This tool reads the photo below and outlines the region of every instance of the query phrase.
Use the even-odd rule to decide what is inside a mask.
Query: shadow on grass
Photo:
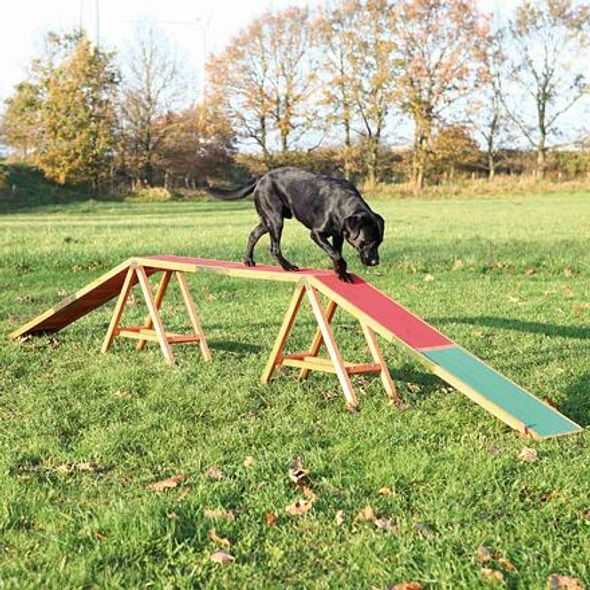
[[[507,318],[488,316],[478,316],[476,317],[440,317],[430,318],[433,323],[449,324],[458,323],[481,326],[486,326],[494,328],[517,331],[535,334],[542,334],[548,336],[554,336],[567,338],[586,339],[590,339],[590,326],[566,326]]]
[[[211,349],[216,350],[223,350],[228,352],[245,354],[258,353],[262,350],[261,346],[249,343],[229,340],[224,340],[208,339],[208,343]]]
[[[569,384],[565,390],[566,398],[560,405],[560,411],[584,427],[590,426],[590,371],[579,376],[577,380]]]

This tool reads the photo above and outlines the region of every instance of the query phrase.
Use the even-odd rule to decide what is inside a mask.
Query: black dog
[[[272,170],[256,181],[240,189],[229,191],[218,189],[207,189],[213,196],[226,200],[242,199],[254,191],[254,202],[261,221],[250,234],[243,262],[249,266],[254,266],[253,251],[258,240],[266,233],[270,234],[270,253],[284,270],[294,271],[299,269],[282,256],[280,245],[284,219],[294,217],[311,230],[311,239],[324,250],[332,260],[335,271],[340,279],[352,283],[352,278],[347,272],[347,265],[342,255],[342,247],[345,238],[359,253],[361,261],[366,267],[379,264],[378,248],[384,237],[384,219],[372,211],[352,183],[344,179],[315,174],[297,168],[287,167]]]

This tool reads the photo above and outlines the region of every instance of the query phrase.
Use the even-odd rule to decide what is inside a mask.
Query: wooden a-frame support
[[[359,320],[361,328],[373,360],[372,364],[351,363],[343,361],[331,327],[331,323],[337,308],[337,303],[330,299],[324,311],[318,292],[307,280],[303,280],[295,289],[261,379],[262,384],[268,383],[277,367],[284,366],[300,368],[299,379],[306,379],[312,370],[325,372],[336,373],[343,391],[347,405],[351,410],[357,407],[357,399],[349,375],[367,373],[378,373],[390,400],[396,404],[400,401],[395,384],[391,376],[378,344],[375,332],[368,326]],[[309,351],[304,353],[284,354],[285,346],[305,295],[306,294],[318,326],[310,347]],[[322,344],[326,347],[329,358],[318,357]]]
[[[167,364],[174,364],[175,360],[172,351],[171,345],[176,344],[198,342],[204,361],[211,361],[211,355],[201,323],[184,274],[180,271],[164,270],[154,297],[149,280],[143,266],[133,263],[129,268],[112,316],[101,350],[104,353],[108,351],[117,336],[130,338],[138,340],[137,349],[142,350],[148,341],[158,342]],[[186,307],[193,333],[185,334],[166,333],[159,312],[172,275],[176,275],[182,298]],[[127,301],[131,293],[134,277],[136,277],[141,289],[148,311],[143,326],[132,326],[121,328],[120,323]]]

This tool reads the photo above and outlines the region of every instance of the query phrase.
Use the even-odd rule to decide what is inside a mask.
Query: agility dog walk
[[[353,283],[342,282],[332,271],[307,269],[292,273],[275,266],[245,266],[239,263],[177,256],[132,257],[9,335],[13,341],[32,334],[56,332],[117,296],[117,302],[102,348],[105,353],[117,336],[137,339],[137,349],[143,348],[147,341],[158,342],[167,362],[173,364],[172,344],[193,342],[198,344],[204,360],[211,361],[211,355],[195,304],[190,294],[185,273],[208,272],[239,278],[281,281],[295,284],[295,290],[262,376],[262,383],[268,383],[278,365],[298,368],[304,380],[312,370],[336,373],[348,405],[354,407],[357,402],[349,375],[364,373],[378,374],[389,397],[396,402],[398,394],[378,344],[376,334],[404,348],[432,372],[517,431],[538,439],[573,434],[583,430],[579,425],[500,374],[402,306],[356,275],[352,275]],[[374,363],[350,363],[343,360],[330,325],[338,306],[358,319]],[[190,334],[166,334],[159,311],[172,277],[177,279],[192,329]],[[301,353],[285,354],[287,340],[302,302],[307,297],[318,326],[309,350]],[[120,324],[127,300],[133,287],[139,284],[149,312],[143,325],[121,328]],[[155,294],[148,278],[156,273],[163,273]],[[328,358],[317,356],[323,344],[328,352]],[[324,309],[320,294],[328,300]]]

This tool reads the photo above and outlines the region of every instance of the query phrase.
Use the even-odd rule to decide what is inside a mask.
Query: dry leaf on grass
[[[507,571],[513,571],[515,568],[514,564],[511,563],[507,558],[501,557],[498,559],[498,563]]]
[[[211,554],[210,558],[212,562],[218,563],[222,565],[227,565],[235,562],[235,558],[230,554],[223,551],[217,550]]]
[[[167,489],[171,489],[177,487],[179,483],[187,479],[189,476],[185,474],[179,474],[168,478],[148,485],[148,488],[154,491],[159,492]]]
[[[335,516],[335,522],[337,526],[341,526],[345,521],[345,512],[342,510],[338,510]]]
[[[306,479],[309,474],[309,471],[300,467],[298,468],[288,470],[288,476],[290,480],[296,484],[300,484],[304,480]]]
[[[424,277],[424,281],[427,282],[431,282],[435,280],[435,277],[431,274],[426,274]]]
[[[297,516],[302,515],[308,512],[312,507],[312,503],[309,501],[300,499],[294,503],[286,507],[285,511],[292,516]]]
[[[255,461],[253,457],[251,456],[247,456],[244,460],[243,464],[245,468],[246,467],[250,467],[254,465]]]
[[[527,276],[531,276],[535,274],[536,273],[536,269],[532,268],[528,268],[525,272],[526,277]]]
[[[270,511],[267,511],[265,515],[265,520],[267,525],[270,526],[275,526],[277,522],[277,517],[274,512]]]
[[[518,455],[518,459],[522,462],[527,463],[531,463],[535,462],[538,458],[538,454],[536,450],[532,448],[524,447]]]
[[[504,576],[502,572],[489,568],[485,567],[481,569],[481,574],[485,581],[493,583],[500,583],[504,582]]]
[[[393,521],[393,519],[387,518],[382,517],[375,520],[374,523],[377,528],[386,532],[395,532],[397,528]]]
[[[213,294],[209,294],[206,296],[206,300],[210,302],[215,301],[216,299],[216,298]]]
[[[574,273],[573,269],[570,267],[565,267],[563,271],[564,276],[568,277],[572,277]]]
[[[211,466],[204,474],[207,478],[215,480],[220,480],[224,478],[224,474],[218,466]]]
[[[218,535],[215,528],[213,528],[209,530],[209,537],[213,543],[220,545],[222,547],[230,547],[231,543],[227,538],[221,537]]]
[[[76,472],[101,472],[107,470],[107,467],[102,466],[95,462],[74,462],[76,463],[63,464],[56,467],[55,471],[61,474],[66,474]]]
[[[358,520],[374,522],[378,519],[377,515],[373,507],[368,505],[357,513],[356,519]]]
[[[230,510],[226,510],[222,508],[216,509],[212,509],[204,508],[204,517],[212,519],[222,519],[235,520],[235,513]]]
[[[463,261],[460,259],[456,259],[453,264],[451,270],[454,271],[458,270],[458,269],[462,268],[463,264]]]
[[[307,486],[303,486],[302,489],[303,494],[312,502],[316,500],[318,496],[314,493],[312,489]]]
[[[130,394],[126,391],[117,390],[114,395],[118,398],[121,399],[127,398],[130,397]]]
[[[422,584],[421,584],[417,582],[408,582],[404,581],[392,586],[393,590],[422,590],[423,588]]]
[[[380,495],[389,496],[394,494],[394,490],[390,487],[383,487],[379,489],[378,492]]]
[[[490,550],[487,546],[481,545],[477,548],[476,555],[476,559],[481,562],[487,562],[491,560],[492,558],[492,554]]]
[[[585,590],[581,582],[577,579],[569,576],[554,574],[549,576],[547,583],[547,590]]]

